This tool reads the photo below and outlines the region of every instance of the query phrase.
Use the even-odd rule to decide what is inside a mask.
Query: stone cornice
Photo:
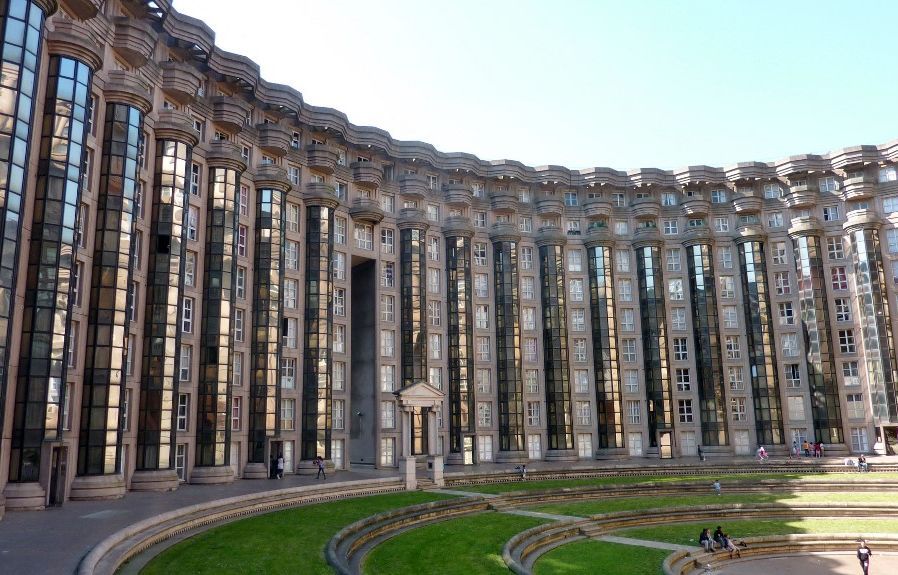
[[[477,177],[488,179],[512,178],[524,184],[540,184],[550,182],[566,186],[610,185],[621,189],[650,185],[668,188],[676,188],[689,183],[725,184],[748,180],[775,180],[797,171],[828,171],[866,163],[898,161],[898,140],[877,146],[855,146],[819,155],[810,154],[794,156],[772,162],[742,162],[725,167],[691,166],[669,170],[649,168],[624,171],[601,167],[573,170],[560,166],[528,166],[513,160],[486,161],[467,153],[445,153],[424,142],[396,140],[386,131],[379,128],[352,124],[344,113],[330,108],[313,106],[305,102],[301,93],[291,87],[272,83],[262,78],[259,66],[244,56],[227,52],[215,46],[215,33],[200,20],[181,14],[166,1],[159,1],[147,8],[152,12],[162,11],[160,27],[174,41],[195,51],[199,66],[207,66],[213,74],[233,78],[241,83],[260,107],[279,109],[299,123],[340,136],[349,144],[361,147],[371,147],[397,160],[417,161],[445,171],[463,170]]]

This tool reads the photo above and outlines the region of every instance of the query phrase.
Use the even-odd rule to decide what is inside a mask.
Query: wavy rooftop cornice
[[[395,159],[427,163],[439,170],[449,171],[461,170],[486,179],[517,179],[522,183],[577,187],[600,185],[623,188],[653,186],[676,188],[693,185],[739,183],[760,180],[777,180],[801,174],[846,171],[872,164],[898,162],[898,140],[879,145],[852,146],[820,155],[808,154],[792,156],[773,162],[745,162],[723,167],[700,165],[667,170],[646,168],[623,171],[605,167],[595,167],[576,170],[554,165],[532,167],[513,160],[485,161],[472,154],[460,152],[441,152],[429,143],[397,140],[382,128],[354,125],[344,113],[331,108],[314,106],[305,102],[301,93],[292,87],[269,82],[262,78],[259,65],[247,57],[225,51],[215,45],[215,32],[200,20],[177,12],[170,0],[140,0],[148,18],[154,19],[175,44],[192,53],[196,63],[207,67],[210,72],[239,86],[244,96],[271,111],[289,117],[316,130],[340,136],[351,145],[374,148]]]

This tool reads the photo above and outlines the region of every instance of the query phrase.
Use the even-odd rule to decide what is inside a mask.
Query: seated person
[[[868,464],[866,460],[865,454],[861,454],[858,459],[857,466],[858,470],[861,471],[868,471]]]
[[[712,539],[710,529],[708,528],[704,528],[700,536],[700,543],[703,549],[707,552],[713,552],[714,548],[714,543]]]
[[[713,541],[717,544],[719,548],[723,549],[723,532],[721,526],[717,526],[713,536]]]
[[[728,534],[724,533],[722,537],[723,542],[722,549],[730,552],[729,558],[733,558],[733,554],[735,553],[737,557],[741,558],[741,553],[739,549],[730,538]]]

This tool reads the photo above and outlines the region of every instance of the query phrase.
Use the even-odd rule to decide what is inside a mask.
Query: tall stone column
[[[204,261],[202,318],[199,348],[200,366],[197,398],[196,463],[190,475],[190,482],[204,484],[233,482],[234,474],[230,465],[232,374],[234,311],[236,300],[236,274],[237,196],[242,172],[246,168],[237,145],[227,141],[215,141],[207,155],[208,178],[206,241]]]
[[[613,240],[607,227],[595,227],[590,230],[586,240],[589,282],[590,306],[597,413],[598,448],[603,455],[623,455],[625,450],[621,382],[615,306],[613,259]]]
[[[518,266],[520,233],[516,225],[509,223],[495,223],[489,235],[493,245],[496,336],[496,377],[498,397],[499,431],[499,452],[497,461],[518,462],[526,461],[528,457],[526,446],[524,389],[521,350],[521,328]]]
[[[255,180],[256,196],[255,256],[253,275],[253,325],[250,388],[249,439],[249,461],[244,474],[247,478],[268,478],[268,462],[266,451],[269,440],[280,435],[280,362],[284,269],[285,196],[291,187],[284,169],[272,165],[258,168]]]
[[[52,128],[42,132],[26,283],[20,358],[16,381],[15,407],[13,419],[7,506],[12,509],[39,508],[44,505],[45,491],[39,480],[47,481],[49,468],[47,442],[61,439],[67,368],[68,327],[73,302],[70,296],[76,246],[76,216],[81,197],[82,160],[87,131],[88,107],[93,70],[102,64],[98,54],[80,50],[52,36],[48,39],[50,56],[46,98],[43,110],[44,125]]]
[[[9,380],[9,345],[14,333],[13,317],[16,307],[23,302],[16,295],[17,273],[21,240],[21,221],[30,163],[32,159],[31,140],[34,121],[35,101],[41,64],[40,60],[45,17],[57,10],[55,0],[34,1],[4,2],[0,5],[0,20],[3,75],[2,86],[4,96],[0,101],[0,113],[4,119],[0,126],[0,137],[5,143],[0,159],[0,252],[0,359],[0,454],[5,423],[7,388],[13,388]],[[20,431],[13,439],[10,461],[10,481],[29,483],[24,489],[33,491],[42,497],[43,493],[35,489],[40,467],[40,456],[31,445],[38,441],[30,431],[28,440]],[[16,392],[15,402],[30,404],[28,410],[37,417],[45,404],[62,403],[55,397],[63,390],[60,385],[52,395],[45,385]],[[28,507],[37,502],[28,502],[28,493],[19,495],[12,492],[21,488],[11,483],[7,490],[11,509],[18,505]],[[14,435],[27,424],[14,422]],[[4,508],[3,498],[0,494],[0,516]],[[22,499],[21,505],[12,500]]]
[[[427,381],[427,328],[425,312],[427,306],[426,297],[426,232],[429,226],[423,212],[415,208],[405,208],[400,213],[398,224],[400,232],[400,275],[401,361],[401,376],[402,388],[420,381]]]
[[[645,376],[649,445],[654,448],[660,448],[660,433],[671,433],[674,429],[670,374],[669,345],[667,331],[664,282],[662,274],[661,241],[657,237],[657,230],[641,232],[646,237],[638,239],[633,245],[636,256]]]
[[[822,230],[815,217],[793,219],[789,234],[793,242],[802,324],[805,343],[807,372],[815,441],[829,445],[844,444],[844,435],[830,319],[827,280],[824,275]]]
[[[123,495],[125,488],[121,468],[122,409],[124,402],[129,329],[128,294],[132,276],[132,245],[135,195],[139,166],[139,142],[143,128],[143,116],[151,109],[151,98],[147,87],[140,77],[130,72],[117,71],[105,88],[106,105],[99,190],[97,202],[102,208],[97,212],[90,296],[78,453],[77,476],[71,485],[70,498],[75,499],[109,498]]]
[[[178,488],[178,478],[174,462],[176,438],[175,426],[179,380],[178,371],[181,328],[181,303],[184,287],[184,269],[186,254],[186,216],[188,169],[191,164],[192,150],[197,141],[190,117],[183,113],[171,110],[161,112],[155,125],[156,155],[152,202],[151,240],[149,247],[142,371],[138,418],[136,470],[132,477],[131,488],[137,490],[168,490]]]
[[[883,263],[880,231],[882,222],[871,210],[853,211],[843,228],[850,239],[854,264],[858,306],[863,334],[864,356],[867,366],[867,384],[871,402],[874,424],[878,427],[898,424],[898,363],[896,359],[895,344],[890,313],[890,304],[886,288],[886,276]]]
[[[749,373],[751,380],[757,443],[761,445],[781,445],[785,443],[773,324],[773,315],[771,310],[769,285],[764,247],[765,236],[757,228],[745,226],[739,229],[739,236],[735,239],[739,258],[749,356]]]
[[[548,445],[545,459],[559,461],[573,460],[577,458],[573,434],[573,410],[570,381],[566,308],[567,285],[565,278],[564,247],[567,238],[557,227],[545,227],[540,229],[536,242],[538,247],[541,279],[541,302],[543,318],[543,345]]]
[[[335,212],[338,202],[332,189],[322,184],[307,184],[303,196],[306,212],[305,308],[303,352],[301,440],[301,460],[310,461],[319,456],[330,460],[332,425],[332,380],[333,284],[332,280]]]
[[[463,464],[462,449],[463,437],[475,432],[474,362],[473,339],[473,293],[471,265],[472,252],[471,239],[475,233],[468,217],[454,216],[446,219],[442,228],[446,243],[446,264],[448,323],[448,392],[449,414],[449,445],[450,459]]]
[[[719,318],[713,248],[710,233],[706,230],[692,231],[684,243],[689,278],[698,394],[699,398],[701,433],[701,445],[712,448],[729,445],[726,400],[726,380],[724,376]]]

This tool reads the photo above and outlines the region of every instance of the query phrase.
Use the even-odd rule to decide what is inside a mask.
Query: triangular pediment
[[[445,394],[431,385],[424,381],[419,381],[404,387],[393,393],[400,399],[400,404],[409,405],[421,405],[426,406],[435,405],[443,401]]]

